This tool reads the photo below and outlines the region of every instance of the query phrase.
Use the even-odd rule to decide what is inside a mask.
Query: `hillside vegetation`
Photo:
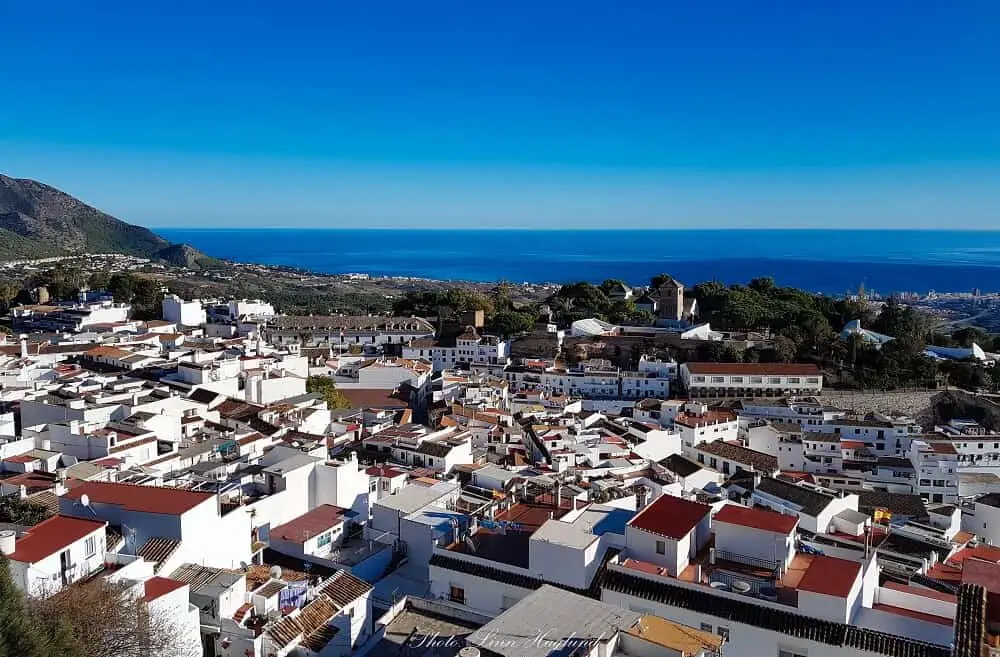
[[[146,228],[124,222],[81,201],[53,187],[34,180],[14,178],[0,174],[0,259],[24,259],[83,253],[120,253],[165,261],[193,268],[218,267],[219,261],[204,255],[190,246],[173,244]]]

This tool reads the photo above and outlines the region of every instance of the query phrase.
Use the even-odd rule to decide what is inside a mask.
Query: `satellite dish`
[[[80,500],[81,505],[85,507],[89,507],[90,505],[90,499],[88,494],[85,493],[81,495]]]
[[[281,579],[282,574],[282,570],[280,566],[275,565],[271,567],[269,571],[270,577],[274,579]]]
[[[244,561],[240,561],[240,566],[242,571],[246,572],[249,568],[248,564]]]

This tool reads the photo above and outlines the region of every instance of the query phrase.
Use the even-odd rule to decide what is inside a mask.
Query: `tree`
[[[760,293],[764,294],[772,292],[775,288],[775,280],[771,277],[759,277],[751,280],[748,285],[749,288]]]
[[[607,279],[600,284],[599,289],[607,295],[613,290],[622,287],[631,288],[625,282],[620,279]]]
[[[9,563],[6,558],[0,555],[0,657],[74,657],[80,654],[68,631],[66,619],[61,619],[39,618],[34,614],[22,592],[17,588],[10,576]]]
[[[509,337],[530,330],[534,324],[535,318],[534,313],[528,313],[509,310],[501,310],[494,315],[488,324],[491,331],[504,337]]]
[[[456,314],[473,310],[482,310],[488,315],[492,315],[494,308],[493,303],[490,298],[476,290],[462,287],[453,287],[446,292],[442,300],[443,304],[448,307]]]
[[[717,341],[707,341],[697,346],[696,353],[699,361],[710,362],[722,362],[725,349],[722,343]]]
[[[662,286],[666,282],[674,280],[672,276],[664,273],[656,275],[651,278],[651,289],[657,289]]]
[[[134,294],[135,282],[136,277],[128,273],[115,273],[109,280],[107,286],[107,291],[112,294],[115,300],[120,303],[131,303]]]
[[[986,332],[979,327],[969,326],[956,330],[951,337],[959,346],[967,348],[971,347],[973,343],[986,343],[988,336]]]
[[[77,583],[56,593],[29,599],[28,606],[33,619],[44,627],[67,627],[72,648],[63,653],[71,657],[179,657],[190,654],[194,647],[192,639],[177,627],[170,616],[151,611],[142,596],[135,596],[126,585],[111,583],[103,578],[95,578],[88,581]]]
[[[779,335],[775,338],[770,351],[773,356],[774,361],[782,363],[790,363],[795,359],[796,353],[796,345],[792,340],[784,336]]]
[[[336,385],[332,378],[320,375],[312,375],[307,378],[306,385],[307,392],[321,395],[327,404],[329,410],[352,408],[352,403],[341,391],[336,388]]]
[[[9,308],[11,303],[17,296],[20,291],[20,286],[15,281],[9,280],[0,280],[0,311],[5,311]]]
[[[0,496],[0,522],[9,523],[25,526],[33,526],[43,521],[51,515],[45,507],[22,499],[16,495]]]

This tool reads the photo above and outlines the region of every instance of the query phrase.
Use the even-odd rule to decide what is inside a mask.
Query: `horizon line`
[[[143,225],[150,230],[226,231],[271,230],[306,231],[397,231],[402,230],[428,232],[453,231],[472,232],[676,232],[716,232],[720,231],[741,232],[864,232],[933,233],[1000,233],[1000,228],[919,228],[897,227],[869,227],[847,228],[811,227],[784,228],[780,227],[661,227],[651,228],[606,226],[563,228],[557,227],[459,227],[415,227],[393,226],[350,227],[300,226],[204,226],[160,225]]]

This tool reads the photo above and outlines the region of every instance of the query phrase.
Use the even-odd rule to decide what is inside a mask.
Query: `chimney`
[[[28,339],[26,334],[22,334],[19,336],[20,350],[20,354],[21,358],[27,358],[29,354],[28,353]]]
[[[7,556],[14,553],[16,542],[16,533],[11,530],[0,531],[0,555]]]

